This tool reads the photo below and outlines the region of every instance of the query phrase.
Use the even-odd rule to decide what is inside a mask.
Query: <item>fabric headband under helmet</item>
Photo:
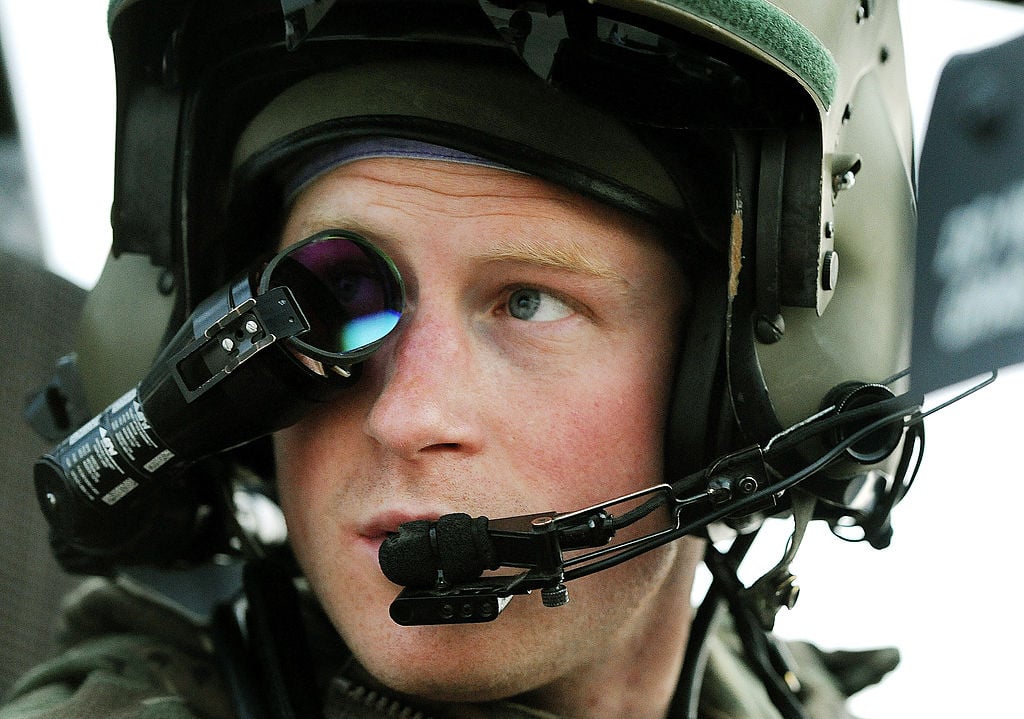
[[[257,113],[241,135],[235,151],[234,196],[266,197],[269,188],[282,200],[311,159],[370,136],[414,140],[462,152],[479,160],[538,176],[617,208],[641,216],[669,230],[691,228],[689,198],[652,149],[621,121],[553,90],[530,73],[512,66],[461,63],[433,58],[420,61],[382,60],[311,76],[287,88]]]
[[[290,205],[302,190],[320,176],[334,169],[365,159],[386,158],[417,159],[485,167],[518,173],[522,172],[508,167],[500,163],[436,144],[402,138],[382,136],[356,139],[316,152],[304,162],[296,163],[294,172],[282,188],[284,205]]]

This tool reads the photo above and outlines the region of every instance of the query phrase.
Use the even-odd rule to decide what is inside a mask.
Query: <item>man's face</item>
[[[387,607],[401,589],[383,578],[376,555],[384,536],[404,522],[458,511],[493,517],[580,508],[661,482],[663,435],[677,329],[685,306],[685,279],[648,227],[605,207],[534,178],[492,168],[410,159],[373,159],[342,166],[316,179],[299,197],[286,223],[281,244],[286,246],[325,228],[349,229],[366,236],[394,260],[407,285],[407,308],[397,328],[363,368],[363,375],[348,395],[276,436],[280,494],[293,546],[305,573],[336,627],[362,664],[392,688],[429,698],[479,700],[540,691],[595,667],[624,645],[647,634],[654,642],[662,625],[685,622],[690,568],[675,544],[570,584],[570,604],[544,609],[538,595],[517,598],[496,621],[487,624],[407,628],[392,623]]]

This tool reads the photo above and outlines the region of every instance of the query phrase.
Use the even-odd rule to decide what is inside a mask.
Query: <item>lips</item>
[[[358,533],[361,538],[370,541],[382,541],[389,534],[396,533],[401,525],[410,521],[423,520],[437,521],[438,517],[449,512],[443,511],[430,512],[426,511],[409,512],[398,510],[390,510],[376,515],[368,522],[360,526]]]
[[[372,564],[379,569],[379,556],[380,548],[384,541],[389,535],[397,533],[400,526],[407,522],[418,520],[428,520],[433,521],[446,512],[442,511],[407,511],[396,509],[390,509],[375,515],[358,527],[356,532],[357,544],[363,548]]]
[[[393,509],[376,514],[367,522],[359,526],[357,532],[358,540],[374,552],[375,561],[381,545],[388,536],[398,533],[399,527],[404,523],[420,520],[436,521],[440,516],[453,512],[450,510],[425,511],[421,508],[417,511],[408,511]]]

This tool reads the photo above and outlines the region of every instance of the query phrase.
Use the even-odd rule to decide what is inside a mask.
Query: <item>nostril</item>
[[[423,448],[423,451],[434,451],[455,450],[459,449],[461,445],[459,443],[449,442],[447,443],[437,443]]]

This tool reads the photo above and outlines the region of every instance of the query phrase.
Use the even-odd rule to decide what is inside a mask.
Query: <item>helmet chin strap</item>
[[[784,719],[806,719],[807,715],[797,694],[801,688],[793,663],[782,643],[765,630],[755,609],[747,599],[745,589],[736,576],[736,569],[749,549],[756,535],[756,532],[738,537],[726,553],[721,552],[709,544],[705,557],[705,562],[714,580],[695,618],[683,670],[693,676],[684,675],[684,682],[679,685],[690,693],[686,700],[690,709],[689,716],[695,718],[707,653],[695,644],[704,644],[723,602],[727,605],[737,635],[753,670],[761,680],[772,702]]]
[[[804,538],[807,526],[813,517],[816,500],[811,494],[794,487],[790,496],[794,529],[789,539],[783,556],[778,563],[743,592],[743,597],[759,620],[765,631],[771,631],[774,627],[776,615],[782,607],[792,609],[798,598],[800,590],[793,575],[790,570],[790,566]]]

